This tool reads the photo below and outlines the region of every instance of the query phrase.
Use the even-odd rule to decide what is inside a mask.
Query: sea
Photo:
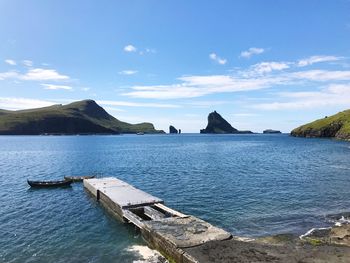
[[[146,135],[86,136],[0,136],[0,262],[146,262],[151,253],[135,227],[121,223],[112,216],[84,190],[82,183],[74,183],[71,187],[51,189],[31,189],[26,180],[59,180],[68,175],[95,175],[99,177],[114,176],[164,200],[166,205],[187,214],[194,215],[228,231],[234,235],[251,238],[286,233],[300,235],[316,227],[327,227],[335,223],[333,219],[350,212],[350,143],[336,140],[295,138],[284,134],[224,135],[182,134],[178,135]]]

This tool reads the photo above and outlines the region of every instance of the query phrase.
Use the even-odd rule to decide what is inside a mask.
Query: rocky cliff
[[[317,120],[313,122],[303,125],[291,131],[291,136],[302,137],[319,137],[334,138],[346,140],[350,140],[350,110],[345,110],[347,111],[340,112],[336,114],[329,117],[326,116],[325,118]]]
[[[170,125],[169,128],[169,133],[172,134],[177,134],[178,132],[178,131],[174,126]]]
[[[200,129],[200,133],[204,133],[223,134],[230,134],[249,133],[253,133],[250,131],[240,131],[231,126],[231,124],[226,121],[220,114],[215,111],[211,112],[208,116],[208,123],[206,128],[201,130]]]

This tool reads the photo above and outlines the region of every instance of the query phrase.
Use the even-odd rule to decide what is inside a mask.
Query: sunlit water
[[[141,257],[129,247],[144,244],[133,228],[116,221],[84,190],[80,182],[69,188],[32,190],[27,184],[26,179],[59,179],[66,175],[77,175],[98,174],[102,176],[115,176],[165,200],[168,206],[199,217],[240,236],[261,236],[279,233],[304,233],[311,228],[329,225],[328,215],[350,211],[350,143],[332,140],[295,138],[285,135],[184,135],[66,136],[51,137],[37,136],[0,136],[0,262],[131,262]]]

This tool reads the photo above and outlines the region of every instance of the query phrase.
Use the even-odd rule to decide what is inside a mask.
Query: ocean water
[[[302,234],[314,227],[324,227],[331,224],[332,215],[350,211],[350,143],[324,139],[314,139],[294,138],[287,135],[215,135],[183,134],[179,135],[67,136],[0,136],[0,262],[130,262],[141,260],[142,256],[133,249],[145,244],[133,227],[125,225],[114,219],[85,191],[80,183],[61,189],[29,189],[26,179],[60,179],[66,175],[80,175],[97,174],[101,176],[115,176],[130,183],[139,188],[165,200],[167,205],[180,211],[202,218],[239,236],[254,237],[282,233]]]

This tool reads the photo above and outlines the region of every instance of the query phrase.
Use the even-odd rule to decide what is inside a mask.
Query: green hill
[[[119,120],[110,115],[93,100],[84,100],[65,105],[55,105],[42,108],[14,111],[0,110],[0,134],[5,135],[27,135],[50,134],[108,134],[131,133],[136,133],[140,132],[147,133],[163,133],[163,131],[155,130],[154,126],[150,123],[130,124]]]
[[[307,124],[301,126],[293,130],[291,133],[292,136],[301,137],[324,137],[342,139],[346,140],[350,140],[350,110],[346,110],[336,114],[332,116],[323,118]]]

